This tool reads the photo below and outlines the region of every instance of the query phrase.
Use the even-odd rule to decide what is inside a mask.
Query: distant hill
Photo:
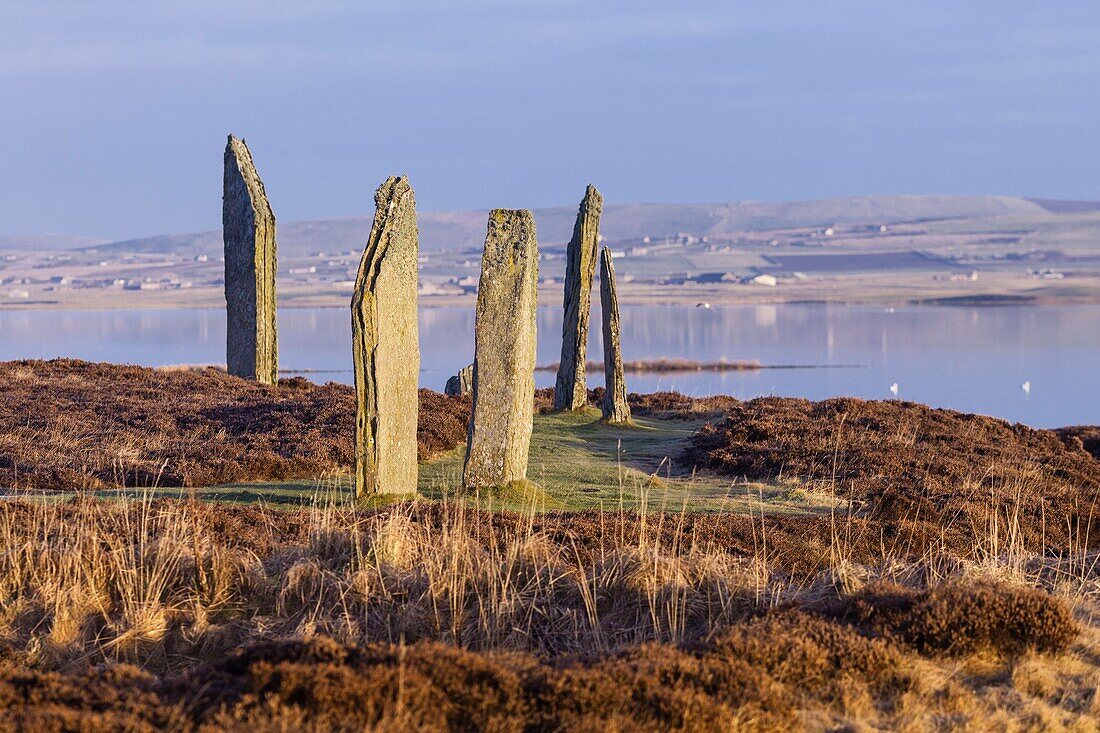
[[[740,202],[721,204],[606,204],[601,229],[610,240],[667,236],[684,233],[700,236],[720,236],[736,232],[794,227],[890,223],[926,220],[1020,216],[1043,220],[1062,212],[1089,211],[1085,202],[1060,202],[996,196],[960,196],[910,195],[906,196],[864,196],[793,202]],[[316,251],[334,252],[360,249],[368,236],[373,216],[278,223],[279,250],[293,256]],[[484,240],[487,210],[449,212],[419,212],[422,250],[429,251],[463,248],[479,248]],[[214,254],[222,248],[220,231],[185,234],[172,234],[122,241],[96,247],[99,251],[165,253]],[[540,243],[563,243],[570,238],[577,209],[576,205],[534,209]]]
[[[1049,199],[1027,199],[1042,207],[1046,210],[1055,213],[1083,213],[1100,211],[1100,201],[1063,200]]]
[[[0,235],[0,250],[45,251],[79,249],[106,243],[110,240],[93,237],[56,234],[43,234],[41,235]]]

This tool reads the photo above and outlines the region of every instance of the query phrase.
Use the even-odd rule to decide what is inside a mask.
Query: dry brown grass
[[[928,730],[1030,720],[1032,727],[1092,725],[1100,666],[1090,650],[1098,632],[1092,621],[1100,588],[1093,553],[1068,551],[1061,558],[1009,553],[993,559],[988,538],[982,563],[943,556],[860,565],[843,560],[843,526],[834,534],[836,565],[808,576],[774,565],[764,539],[754,551],[723,550],[684,533],[667,545],[663,527],[680,525],[684,517],[607,515],[600,520],[602,542],[592,542],[587,515],[559,515],[557,524],[541,525],[533,514],[487,514],[456,504],[351,510],[325,506],[288,512],[170,500],[117,503],[83,500],[63,503],[0,503],[0,726],[33,730],[206,729],[705,730],[734,728],[763,730],[865,726]],[[774,528],[757,519],[758,536]]]
[[[229,482],[310,478],[347,470],[352,458],[354,395],[352,388],[331,383],[319,386],[300,378],[281,380],[278,387],[268,387],[233,377],[213,368],[198,371],[164,370],[67,360],[0,362],[0,486],[31,490],[86,489],[125,486],[202,486]],[[468,398],[452,398],[421,389],[417,453],[423,458],[464,442],[470,406]]]

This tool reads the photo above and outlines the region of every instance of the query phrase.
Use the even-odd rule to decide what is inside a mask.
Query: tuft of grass
[[[480,503],[495,504],[499,506],[525,508],[547,508],[560,507],[561,505],[550,497],[543,489],[533,482],[527,479],[522,479],[509,482],[503,485],[490,487],[482,487],[472,492],[474,500]]]
[[[416,501],[419,497],[415,494],[375,493],[355,498],[355,503],[360,506],[367,509],[393,506]]]

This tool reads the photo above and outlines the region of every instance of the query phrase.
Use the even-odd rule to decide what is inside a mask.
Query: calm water
[[[627,375],[631,391],[677,390],[696,395],[721,393],[744,397],[772,394],[816,399],[839,395],[889,399],[891,383],[898,383],[900,398],[1001,417],[1042,427],[1100,422],[1100,307],[970,308],[914,307],[893,309],[826,305],[720,306],[710,310],[671,306],[627,307],[622,314],[624,352],[627,359],[677,357],[701,360],[757,360],[764,364],[827,367],[676,375]],[[0,359],[70,357],[151,365],[224,362],[225,314],[217,310],[86,312],[0,311]],[[288,309],[279,312],[281,363],[286,370],[323,370],[308,374],[313,380],[350,382],[350,315],[343,309]],[[472,359],[473,308],[434,308],[421,310],[422,385],[441,390],[448,376]],[[560,308],[546,308],[539,311],[539,364],[558,361],[560,345]],[[602,360],[601,336],[593,332],[589,356]],[[553,372],[537,372],[539,386],[552,386]],[[601,375],[590,375],[590,386],[602,383]],[[1029,380],[1030,394],[1020,387]]]

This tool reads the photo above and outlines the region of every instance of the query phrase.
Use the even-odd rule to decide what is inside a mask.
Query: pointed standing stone
[[[278,359],[276,324],[276,246],[275,219],[246,143],[230,134],[224,155],[223,196],[223,236],[225,269],[224,286],[227,310],[227,369],[230,374],[269,384],[277,383]]]
[[[564,307],[562,347],[554,394],[554,409],[559,410],[574,410],[584,406],[587,402],[586,372],[586,350],[589,328],[591,291],[596,264],[600,217],[602,212],[602,196],[594,186],[590,184],[580,205],[572,236],[567,249],[567,260],[564,287]]]
[[[627,398],[620,341],[620,321],[613,260],[613,254],[609,248],[604,247],[601,253],[601,265],[600,288],[602,315],[602,328],[604,352],[605,390],[604,400],[601,406],[604,420],[611,424],[631,424],[632,420]]]
[[[445,386],[445,394],[449,396],[463,396],[468,394],[472,391],[473,377],[473,364],[471,363],[449,378]]]
[[[538,259],[535,223],[531,211],[497,209],[490,212],[479,286],[475,320],[475,352],[473,386],[473,402],[463,473],[463,485],[467,488],[495,487],[525,480],[532,429],[536,340],[536,314]]]
[[[414,194],[406,178],[389,177],[375,193],[376,214],[359,267],[352,302],[353,355],[356,404],[355,484],[357,496],[377,493],[408,494],[417,491],[417,442],[419,355],[417,314],[418,232]]]

